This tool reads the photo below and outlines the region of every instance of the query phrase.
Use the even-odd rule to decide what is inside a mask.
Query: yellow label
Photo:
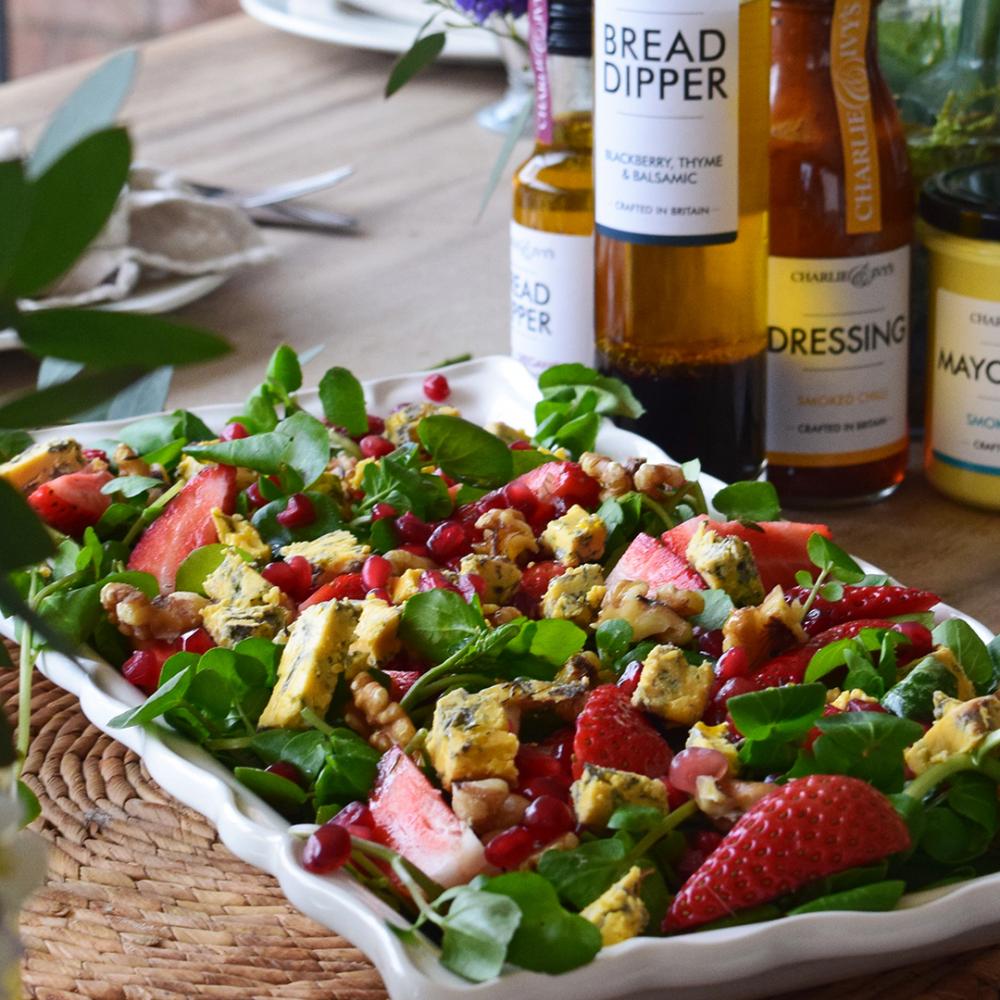
[[[837,108],[844,161],[846,198],[846,230],[848,234],[878,232],[881,228],[880,177],[877,142],[871,98],[866,55],[870,17],[870,0],[836,0],[831,29],[831,75]]]

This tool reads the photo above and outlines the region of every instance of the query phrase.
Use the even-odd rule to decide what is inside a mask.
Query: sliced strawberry
[[[668,773],[673,755],[668,744],[640,710],[634,707],[627,691],[615,685],[608,684],[596,688],[590,693],[577,721],[573,749],[574,755],[573,774],[577,779],[582,774],[585,763],[638,773],[652,778],[662,778]]]
[[[931,592],[902,586],[886,585],[882,586],[845,586],[842,599],[835,601],[829,601],[817,596],[803,620],[803,627],[808,635],[815,635],[837,624],[861,618],[890,617],[927,611],[939,602],[940,598]],[[798,586],[787,589],[785,599],[789,604],[794,600],[805,601],[809,593],[809,588]]]
[[[203,470],[190,480],[166,507],[162,514],[146,529],[133,550],[128,565],[129,569],[149,572],[158,579],[163,594],[173,590],[177,570],[183,560],[195,549],[218,540],[217,532],[211,517],[211,510],[217,507],[229,515],[234,511],[236,495],[236,470],[233,466],[217,465]]]
[[[808,556],[806,546],[809,538],[814,532],[830,538],[830,530],[826,525],[784,521],[761,522],[755,529],[737,521],[719,522],[711,520],[704,515],[698,515],[663,534],[660,539],[683,558],[691,538],[703,521],[720,534],[737,536],[748,543],[754,555],[764,588],[767,592],[777,585],[788,587],[795,585],[795,573],[802,569],[814,569]]]
[[[644,581],[652,592],[666,585],[672,585],[681,589],[694,590],[706,590],[706,584],[699,574],[690,567],[682,551],[680,555],[671,547],[644,533],[639,533],[632,541],[607,578],[607,586],[609,590],[620,580]]]
[[[67,535],[81,536],[86,527],[95,525],[111,502],[110,497],[101,492],[101,487],[113,478],[107,471],[93,472],[80,471],[61,475],[38,486],[27,498],[28,502],[40,517],[50,526]]]
[[[886,796],[861,779],[838,775],[816,774],[779,786],[745,813],[717,847],[685,883],[672,902],[663,926],[665,931],[683,931],[778,898],[813,881],[853,867],[869,864],[909,848],[911,840],[906,826]]]
[[[394,746],[380,759],[376,783],[369,805],[377,839],[397,851],[431,878],[447,887],[466,883],[488,867],[483,846],[471,829],[460,821],[426,777],[400,747]]]
[[[812,656],[820,649],[836,641],[857,636],[864,628],[891,629],[907,636],[909,643],[900,646],[897,650],[898,661],[903,664],[930,652],[933,645],[929,630],[915,622],[895,623],[886,619],[861,619],[836,625],[811,638],[805,645],[776,657],[765,664],[752,677],[757,689],[801,683]]]

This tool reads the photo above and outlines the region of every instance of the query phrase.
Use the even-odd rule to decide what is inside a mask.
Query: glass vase
[[[496,40],[507,77],[507,87],[502,97],[496,102],[480,110],[475,118],[482,127],[498,133],[506,133],[519,121],[523,121],[522,131],[527,134],[531,129],[531,116],[525,112],[534,100],[534,80],[527,46],[511,38],[498,36]]]

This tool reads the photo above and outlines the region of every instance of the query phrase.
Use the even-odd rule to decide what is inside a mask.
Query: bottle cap
[[[943,172],[932,177],[924,184],[919,203],[920,215],[926,222],[940,230],[968,238],[1000,241],[1000,162],[963,167]]]
[[[593,8],[592,0],[548,0],[548,54],[588,57],[592,56]]]

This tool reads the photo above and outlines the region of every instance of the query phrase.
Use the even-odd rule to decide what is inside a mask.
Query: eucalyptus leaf
[[[30,176],[36,177],[43,173],[67,151],[87,136],[105,128],[114,122],[132,86],[138,63],[138,55],[134,49],[126,49],[111,56],[86,77],[52,115],[30,157],[28,167]]]
[[[433,63],[444,49],[446,37],[444,32],[435,32],[415,40],[412,46],[397,59],[392,68],[385,89],[385,97],[390,97],[400,89],[418,73]]]
[[[1,430],[0,435],[0,462],[6,462],[31,446],[33,442],[31,435],[22,430]]]
[[[26,827],[41,815],[41,806],[37,796],[20,778],[17,782],[17,795],[21,810],[20,827]]]
[[[31,198],[30,189],[24,175],[23,165],[18,158],[0,162],[0,203],[3,207],[4,215],[3,224],[0,228],[0,291],[4,290],[15,267],[18,253],[30,222]]]
[[[111,128],[91,134],[66,151],[31,183],[31,215],[6,286],[7,293],[17,297],[29,296],[40,291],[67,271],[98,234],[108,219],[127,180],[132,151],[127,132],[122,128]],[[18,323],[18,331],[26,344],[28,340]]]
[[[49,534],[36,514],[21,494],[6,479],[0,479],[0,522],[3,526],[3,544],[0,548],[0,571],[4,572],[37,563],[54,553],[55,547]]]
[[[17,397],[0,406],[0,428],[37,427],[42,419],[48,424],[55,423],[77,415],[114,395],[143,375],[143,370],[134,368],[86,370],[68,381]]]
[[[95,369],[128,366],[155,368],[165,365],[178,365],[209,360],[230,352],[229,345],[217,335],[158,316],[67,308],[55,308],[23,313],[17,319],[17,329],[27,348],[37,354],[57,357],[86,364]]]

